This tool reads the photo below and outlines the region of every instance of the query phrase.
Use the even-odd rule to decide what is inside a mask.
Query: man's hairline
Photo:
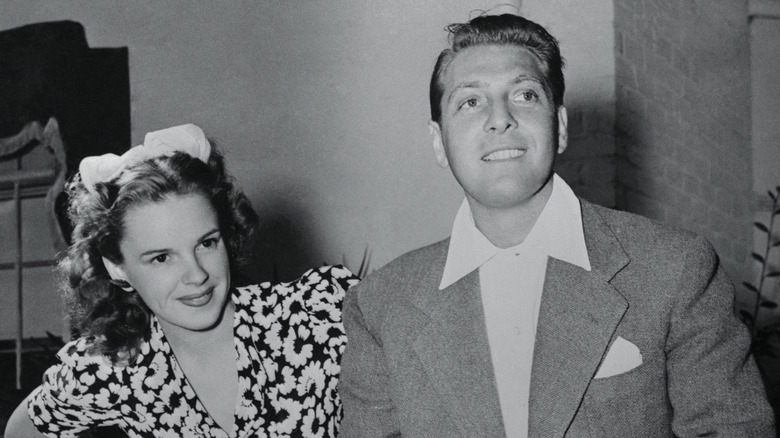
[[[450,65],[460,53],[474,47],[507,46],[519,47],[525,50],[535,58],[539,64],[543,74],[544,80],[542,84],[550,100],[553,104],[554,109],[557,114],[559,108],[565,106],[562,101],[560,105],[555,102],[549,76],[550,74],[550,69],[548,64],[544,62],[541,58],[528,48],[528,45],[509,42],[480,42],[458,49],[451,47],[442,50],[439,56],[445,53],[448,58],[439,71],[439,73],[435,78],[436,83],[441,85],[441,95],[438,103],[439,107],[439,120],[430,120],[440,126],[441,126],[444,115],[444,109],[443,102],[447,94],[443,82],[443,78],[447,73]]]

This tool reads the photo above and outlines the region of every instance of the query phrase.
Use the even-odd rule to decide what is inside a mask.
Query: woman
[[[342,412],[336,388],[340,358],[346,342],[341,321],[341,302],[346,289],[358,280],[343,267],[325,267],[307,272],[297,282],[231,287],[231,279],[243,262],[258,219],[246,197],[232,185],[221,158],[197,126],[183,125],[147,134],[144,143],[120,157],[113,155],[86,158],[68,189],[71,201],[69,215],[74,225],[73,242],[59,268],[65,275],[71,322],[83,336],[67,344],[57,355],[62,362],[46,371],[43,382],[14,412],[5,436],[27,436],[36,429],[47,436],[72,436],[96,426],[117,425],[132,437],[157,437],[334,436]]]

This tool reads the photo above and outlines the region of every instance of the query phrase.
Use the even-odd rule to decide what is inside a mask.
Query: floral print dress
[[[105,357],[86,354],[90,340],[81,338],[66,344],[58,354],[61,363],[48,369],[41,385],[29,396],[28,413],[36,427],[48,437],[78,436],[81,431],[100,426],[117,425],[131,437],[331,437],[337,434],[341,411],[337,387],[341,356],[346,344],[340,307],[346,290],[359,280],[346,269],[338,266],[310,270],[294,282],[273,285],[266,283],[233,289],[231,296],[234,306],[234,337],[238,374],[238,398],[235,408],[233,429],[227,434],[210,417],[181,370],[156,318],[152,318],[149,337],[145,339],[135,363],[127,366],[112,365]]]

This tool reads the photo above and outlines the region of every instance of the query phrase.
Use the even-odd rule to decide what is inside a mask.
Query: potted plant
[[[745,289],[755,296],[752,308],[739,310],[738,315],[750,330],[751,338],[750,352],[754,355],[762,375],[770,402],[774,410],[776,418],[780,418],[780,360],[780,317],[775,313],[767,314],[778,307],[778,303],[767,296],[769,291],[773,290],[780,278],[780,269],[773,267],[771,261],[774,250],[780,246],[780,236],[775,235],[776,218],[780,215],[780,185],[773,191],[768,191],[768,195],[771,200],[771,207],[768,225],[761,222],[754,222],[755,228],[766,237],[763,253],[752,252],[752,259],[759,264],[759,272],[756,284],[749,282],[742,282]]]

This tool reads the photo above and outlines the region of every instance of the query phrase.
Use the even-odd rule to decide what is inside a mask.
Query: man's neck
[[[468,196],[467,197],[475,224],[481,233],[495,246],[501,248],[510,248],[523,242],[530,232],[548,201],[552,192],[553,184],[552,176],[539,191],[523,203],[507,208],[493,208],[485,206]]]

